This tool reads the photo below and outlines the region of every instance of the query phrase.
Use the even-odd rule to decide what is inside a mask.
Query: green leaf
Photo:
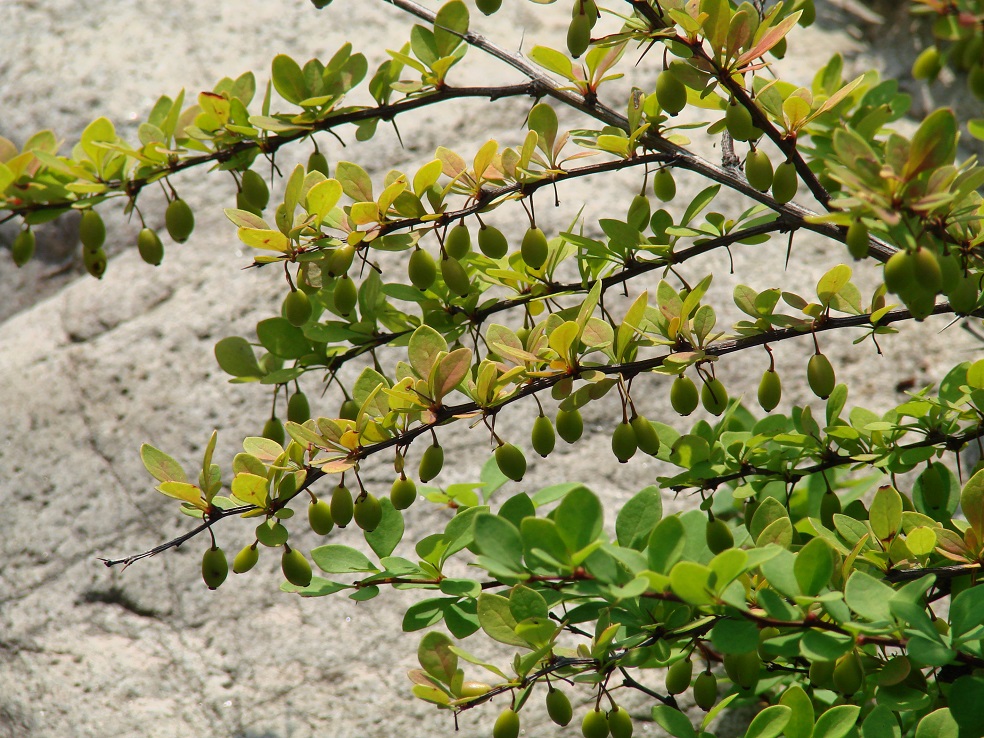
[[[266,477],[248,473],[236,475],[232,481],[231,490],[233,495],[238,499],[246,503],[262,508],[266,506],[269,493],[269,481]]]
[[[517,585],[511,591],[509,597],[509,605],[512,616],[518,622],[531,618],[547,618],[549,614],[549,607],[544,597],[538,592],[524,585]]]
[[[378,570],[362,552],[348,546],[337,544],[329,544],[312,549],[311,557],[317,566],[327,573],[340,573],[373,572]]]
[[[744,619],[738,619],[722,618],[716,622],[711,631],[711,639],[716,648],[722,653],[745,653],[757,649],[759,644],[759,630],[755,623]]]
[[[959,738],[960,732],[959,726],[953,717],[949,708],[944,707],[926,715],[920,720],[915,733],[915,738]]]
[[[920,125],[912,140],[908,160],[902,174],[904,180],[909,180],[924,171],[937,169],[951,162],[956,149],[957,129],[957,122],[952,111],[944,108],[935,111],[926,117]]]
[[[890,486],[883,486],[876,492],[869,511],[869,522],[875,536],[880,540],[885,541],[895,536],[901,527],[903,507],[901,496],[895,488]]]
[[[449,578],[441,580],[440,589],[443,593],[460,597],[478,597],[481,592],[481,586],[478,581],[469,579],[462,579]]]
[[[901,729],[894,713],[884,705],[876,705],[863,721],[861,732],[862,738],[901,738]],[[918,738],[925,738],[921,736],[917,734]]]
[[[977,535],[978,540],[984,539],[984,469],[981,469],[970,478],[961,491],[960,502],[962,511],[971,527]]]
[[[572,552],[580,551],[599,538],[602,532],[604,511],[600,501],[597,496],[586,487],[577,486],[567,494],[552,515],[560,535]]]
[[[711,572],[709,568],[692,561],[679,561],[670,572],[670,579],[671,587],[675,594],[688,604],[697,605],[706,605],[714,602],[713,589],[710,582]]]
[[[651,533],[662,517],[662,502],[660,489],[654,485],[645,488],[628,500],[619,512],[616,521],[616,536],[620,546],[642,550],[648,542]]]
[[[272,63],[272,78],[273,84],[278,93],[287,101],[296,104],[309,97],[310,93],[305,82],[303,72],[298,64],[287,55],[279,54],[274,59]]]
[[[463,41],[461,37],[468,31],[469,23],[469,12],[464,3],[459,0],[452,0],[443,5],[436,15],[434,26],[434,39],[439,55],[443,57],[449,56]]]
[[[161,482],[188,482],[188,478],[180,464],[169,455],[150,445],[145,443],[140,448],[141,459],[148,472],[156,479]]]
[[[448,346],[446,340],[433,328],[427,325],[420,325],[411,335],[407,349],[408,360],[413,368],[422,379],[428,379],[440,353],[447,351]]]
[[[809,596],[816,596],[829,583],[834,571],[834,561],[833,552],[829,545],[821,538],[812,538],[796,555],[796,560],[794,566],[794,573],[802,593]]]
[[[667,705],[658,705],[652,708],[652,714],[653,720],[671,735],[677,738],[696,738],[696,732],[687,715],[676,709]]]
[[[411,632],[432,626],[442,620],[449,605],[458,599],[454,598],[429,598],[416,603],[407,608],[403,619],[402,626],[403,632]]]
[[[813,734],[813,738],[843,738],[849,734],[856,723],[860,710],[860,706],[850,705],[842,705],[828,709],[823,713],[817,721]]]
[[[984,700],[980,699],[984,692],[984,677],[967,675],[960,677],[954,681],[951,687],[948,701],[952,717],[960,728],[960,736],[975,736],[984,735]]]
[[[512,616],[508,599],[502,596],[489,593],[483,593],[478,597],[477,610],[479,621],[484,632],[494,640],[513,646],[528,647],[528,643],[514,632],[517,622]]]
[[[474,523],[474,542],[479,552],[485,557],[501,565],[510,571],[518,574],[523,572],[522,560],[523,548],[519,532],[515,526],[504,518],[488,513],[476,515]]]
[[[785,727],[786,738],[810,738],[814,727],[814,708],[812,700],[802,687],[798,685],[792,685],[785,691],[780,699],[780,703],[792,709],[789,721]]]
[[[377,526],[373,531],[364,533],[366,541],[377,556],[384,558],[391,554],[402,539],[405,529],[403,516],[400,511],[396,510],[388,497],[381,497],[379,501],[382,511],[382,516]]]
[[[446,684],[450,684],[455,675],[458,664],[458,656],[451,650],[452,642],[448,636],[439,631],[431,631],[424,636],[419,644],[417,654],[419,663],[429,675]]]
[[[259,367],[252,347],[244,338],[237,336],[231,336],[221,339],[216,345],[214,351],[217,362],[222,370],[235,377],[259,377],[263,375]]]
[[[775,738],[782,733],[789,721],[792,713],[791,708],[783,705],[774,705],[764,709],[753,718],[745,734],[745,738]]]
[[[890,601],[895,592],[892,588],[879,580],[860,570],[855,570],[851,575],[845,586],[844,593],[845,599],[849,607],[860,616],[874,622],[891,620]]]
[[[301,329],[291,324],[287,319],[280,317],[275,317],[260,321],[256,326],[257,336],[260,342],[271,354],[286,359],[298,359],[311,353],[311,348]]]
[[[960,592],[953,600],[950,607],[950,615],[951,635],[955,643],[963,636],[971,632],[984,623],[984,586],[978,585]],[[978,639],[981,634],[977,634]]]
[[[659,573],[667,574],[680,558],[686,545],[686,531],[677,515],[665,518],[659,522],[650,535],[648,546],[648,561],[650,569]]]
[[[543,46],[534,46],[528,54],[529,59],[543,68],[568,80],[574,80],[573,64],[570,59],[564,54],[559,51]]]

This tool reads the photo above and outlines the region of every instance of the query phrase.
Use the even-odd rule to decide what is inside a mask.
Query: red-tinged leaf
[[[962,490],[960,500],[962,511],[968,522],[977,535],[979,541],[984,539],[984,470],[980,470],[970,478]]]
[[[237,475],[233,480],[231,487],[232,494],[239,500],[257,507],[265,507],[268,499],[269,483],[266,477],[247,473]]]
[[[264,250],[269,250],[284,253],[290,250],[290,243],[287,237],[279,231],[273,230],[265,230],[241,227],[238,231],[238,236],[243,243],[251,247]]]
[[[471,365],[472,352],[470,348],[462,347],[453,351],[441,359],[434,369],[431,385],[434,402],[440,402],[442,398],[454,389],[469,372]]]
[[[342,186],[344,193],[354,201],[361,202],[374,201],[371,179],[366,171],[356,164],[344,161],[339,161],[335,169],[335,176]]]
[[[262,230],[269,230],[269,225],[262,218],[250,212],[232,208],[225,208],[224,212],[229,220],[238,227]]]
[[[774,27],[767,31],[753,48],[739,57],[733,65],[735,69],[739,70],[747,64],[758,58],[763,56],[781,40],[782,40],[795,25],[803,11],[798,11],[785,18]]]
[[[347,457],[337,457],[329,460],[321,466],[322,471],[328,474],[340,474],[353,468],[356,462]]]
[[[261,437],[249,437],[243,440],[244,451],[266,463],[272,463],[284,454],[284,450],[277,442],[267,438]]]
[[[467,170],[467,165],[464,159],[456,153],[444,147],[438,147],[435,156],[442,164],[442,170],[445,175],[454,179],[458,177]]]

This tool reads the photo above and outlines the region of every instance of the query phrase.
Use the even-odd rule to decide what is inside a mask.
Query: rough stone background
[[[360,605],[342,597],[304,600],[279,593],[276,557],[267,553],[250,576],[232,578],[216,593],[206,591],[198,576],[202,540],[120,572],[107,570],[97,559],[142,551],[188,528],[169,501],[154,492],[137,454],[142,441],[165,449],[193,468],[212,427],[220,430],[217,458],[227,466],[241,438],[259,431],[270,397],[255,386],[229,385],[211,355],[214,342],[227,335],[251,335],[254,324],[277,309],[284,287],[272,270],[241,270],[249,259],[220,210],[232,203],[229,177],[176,177],[180,194],[195,206],[198,226],[185,246],[168,245],[164,264],[155,270],[143,264],[132,247],[137,228],[106,207],[112,261],[101,283],[81,274],[72,219],[43,228],[39,258],[20,271],[0,248],[0,510],[0,738],[228,736],[238,738],[286,738],[454,734],[452,718],[407,696],[418,636],[400,633],[401,610],[419,595],[394,592]],[[348,38],[370,57],[370,69],[403,42],[409,24],[399,11],[378,1],[339,0],[321,14],[303,0],[221,0],[206,4],[183,0],[7,0],[0,10],[0,133],[18,143],[35,130],[51,127],[70,148],[89,119],[106,114],[129,140],[159,94],[210,89],[217,79],[253,69],[263,85],[274,54],[327,58]],[[494,119],[480,103],[457,103],[399,119],[405,150],[385,127],[371,143],[342,149],[329,135],[318,140],[332,158],[362,162],[379,181],[391,166],[413,171],[443,142],[466,154],[493,135],[506,145],[517,142],[526,102],[498,105]],[[932,320],[884,343],[885,357],[825,337],[824,344],[856,400],[882,409],[897,399],[896,378],[938,382],[946,368],[981,348],[964,332]],[[904,73],[910,51],[884,38],[910,38],[904,15],[873,26],[865,8],[848,0],[822,2],[816,27],[797,31],[782,75],[805,85],[833,51],[842,51],[854,72],[872,65]],[[845,258],[839,250],[798,236],[793,267],[782,271],[785,242],[734,249],[734,277],[723,253],[686,266],[689,278],[713,271],[721,324],[737,316],[729,297],[736,282],[809,291],[823,271]],[[601,403],[586,414],[590,438],[531,464],[525,487],[582,478],[614,505],[654,480],[655,466],[638,458],[620,468],[606,450],[613,405]],[[565,10],[515,1],[493,19],[475,18],[474,25],[513,48],[535,40],[562,45]],[[626,177],[603,187],[580,182],[561,188],[563,208],[539,207],[547,232],[565,226],[583,201],[590,213],[623,212],[638,183]],[[473,480],[488,451],[477,430],[444,434],[451,460],[441,482]],[[804,339],[779,348],[787,404],[808,399],[803,370],[810,348]],[[757,354],[729,358],[720,369],[733,394],[753,392],[766,358]],[[458,82],[505,83],[517,76],[471,51]],[[637,391],[642,410],[652,418],[667,418],[666,384],[653,378]],[[418,504],[408,513],[408,538],[442,525],[447,513]],[[499,705],[462,715],[460,736],[486,736]],[[525,437],[534,412],[520,407],[505,418],[515,441]],[[524,713],[525,735],[555,735],[541,710]],[[221,543],[231,554],[247,541],[249,529],[232,521]],[[162,226],[162,200],[153,193],[139,201],[152,226]],[[366,480],[384,490],[392,473],[383,462],[371,465]],[[307,143],[277,161],[287,170],[311,151]],[[869,290],[876,282],[874,266],[859,265],[857,281]],[[521,219],[504,210],[491,220],[513,230]],[[681,203],[702,185],[680,177]],[[647,88],[656,73],[637,70],[631,82]],[[739,213],[737,198],[721,198],[719,210]],[[630,699],[630,709],[643,721],[649,706]],[[315,412],[331,413],[339,399],[331,396]],[[660,733],[652,723],[638,722],[642,736]]]

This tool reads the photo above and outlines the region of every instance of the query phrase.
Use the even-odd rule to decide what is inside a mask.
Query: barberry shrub
[[[721,713],[754,707],[745,737],[978,736],[984,733],[984,589],[976,583],[984,552],[984,469],[962,467],[960,452],[984,436],[984,359],[954,364],[936,386],[911,389],[904,403],[880,413],[856,403],[820,344],[852,330],[857,352],[902,339],[922,320],[975,322],[981,315],[983,167],[957,159],[962,122],[946,108],[927,115],[908,137],[892,127],[907,111],[908,97],[872,70],[848,81],[836,55],[802,88],[777,75],[775,60],[797,53],[795,27],[813,22],[813,0],[773,3],[720,0],[540,1],[539,13],[570,13],[566,48],[492,41],[471,30],[474,15],[500,12],[502,0],[449,1],[434,12],[408,0],[388,0],[414,20],[407,42],[374,70],[350,43],[322,62],[277,55],[259,101],[253,73],[223,80],[192,102],[161,96],[131,143],[104,117],[91,122],[71,152],[59,154],[54,133],[36,133],[19,149],[0,139],[0,211],[24,224],[12,248],[17,265],[32,258],[32,227],[77,208],[84,265],[97,278],[108,268],[100,204],[121,197],[134,214],[144,188],[162,181],[169,196],[164,221],[171,242],[193,237],[195,215],[173,184],[189,170],[227,172],[238,184],[236,203],[225,212],[256,266],[284,284],[282,308],[247,337],[225,336],[214,348],[218,364],[233,380],[272,390],[274,411],[229,463],[216,463],[214,432],[193,471],[149,444],[140,453],[159,490],[198,522],[181,537],[107,565],[127,565],[195,539],[206,539],[201,574],[208,588],[220,588],[231,568],[218,539],[234,540],[233,574],[245,574],[264,557],[279,556],[287,593],[368,600],[407,588],[426,594],[405,607],[404,631],[424,631],[411,677],[413,695],[446,710],[482,710],[498,694],[509,704],[486,718],[495,737],[518,736],[529,699],[544,700],[549,719],[590,736],[630,736],[634,719],[618,702],[634,692],[652,703],[649,716],[673,737],[712,736],[710,723]],[[504,100],[529,100],[523,132],[510,127],[473,150],[456,150],[452,134],[422,166],[374,181],[356,161],[330,161],[320,149],[269,188],[279,149],[329,133],[364,142],[411,110],[455,104],[464,98],[487,99],[490,128]],[[587,479],[524,492],[528,448],[540,458],[584,439],[583,408],[608,396],[611,453],[621,463],[655,458],[661,473],[616,510],[590,490]],[[742,273],[729,297],[699,268],[697,256],[784,239],[790,265],[801,265],[796,235],[808,232],[831,242],[830,261],[807,294],[796,294],[781,274]],[[919,0],[919,11],[938,13],[946,60],[979,88],[982,8]],[[537,217],[570,179],[606,188],[616,176],[634,183],[623,209],[595,217],[577,203],[565,229],[544,229]],[[439,486],[447,461],[441,439],[469,425],[489,444],[489,459],[475,483]],[[816,399],[789,406],[773,354],[806,340],[812,348],[801,372]],[[515,84],[471,88],[454,84],[467,52],[490,55],[513,68]],[[727,387],[717,368],[742,351],[767,351],[763,374]],[[440,526],[404,541],[404,515],[414,515],[422,499],[447,510]],[[511,411],[535,414],[529,441],[505,434],[496,419]],[[136,241],[143,260],[159,265],[171,247],[146,227]],[[362,481],[367,466],[393,463],[392,489],[370,491]],[[468,639],[494,640],[515,654],[496,664],[474,655]],[[930,51],[916,61],[915,77],[934,77],[943,62]],[[867,295],[844,260],[881,277]],[[646,418],[638,397],[662,393],[660,417]],[[327,541],[307,552],[294,545],[305,528]],[[719,327],[726,298],[745,317]],[[671,495],[693,501],[685,512],[663,512]],[[720,166],[697,154],[720,142]],[[971,120],[966,133],[982,138],[982,120]],[[368,93],[374,104],[350,103],[353,92]],[[575,716],[571,694],[591,704]],[[677,182],[704,183],[686,197]],[[901,381],[880,365],[881,382]]]

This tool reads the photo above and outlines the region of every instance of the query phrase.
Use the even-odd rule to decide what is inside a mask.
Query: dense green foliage
[[[255,532],[236,544],[232,572],[242,575],[277,547],[288,593],[370,600],[389,588],[430,591],[405,610],[404,630],[422,631],[412,692],[444,708],[470,709],[506,692],[512,703],[489,721],[494,737],[518,736],[527,700],[543,699],[554,723],[580,725],[583,736],[631,736],[633,719],[617,702],[623,690],[638,690],[653,700],[652,719],[674,737],[711,736],[707,726],[723,709],[757,706],[745,737],[974,736],[984,734],[984,590],[976,581],[984,550],[984,470],[956,470],[959,451],[984,436],[984,359],[955,365],[938,386],[919,389],[886,413],[854,405],[821,346],[820,334],[852,328],[874,344],[933,314],[980,318],[984,168],[956,158],[961,122],[947,109],[929,114],[910,138],[891,128],[908,110],[908,97],[873,71],[847,81],[836,56],[804,88],[771,77],[769,60],[796,52],[793,26],[812,23],[813,3],[686,2],[566,0],[540,13],[570,13],[566,50],[533,44],[524,58],[469,32],[469,7],[453,0],[435,14],[407,0],[388,0],[418,20],[405,45],[371,73],[366,58],[347,44],[326,62],[277,56],[260,103],[253,74],[224,80],[186,107],[183,94],[160,98],[131,145],[103,117],[91,123],[69,155],[58,155],[54,133],[35,134],[20,150],[0,139],[0,210],[26,223],[13,254],[22,265],[34,250],[30,226],[81,208],[84,263],[97,278],[107,269],[100,202],[124,196],[134,212],[143,187],[163,180],[170,194],[165,227],[174,242],[193,237],[194,215],[170,182],[181,170],[212,164],[236,177],[240,196],[226,213],[259,265],[286,277],[282,313],[259,322],[255,337],[225,337],[215,346],[216,361],[234,380],[273,388],[275,412],[227,466],[214,462],[215,434],[195,472],[147,444],[140,453],[158,488],[201,524],[127,564],[204,534],[203,579],[216,589],[229,575],[225,552],[215,544],[228,517],[255,518]],[[451,140],[415,172],[391,171],[378,183],[354,161],[331,162],[318,150],[271,195],[265,162],[283,146],[352,125],[360,142],[406,111],[465,98],[532,98],[525,133],[508,148],[491,139],[476,151],[453,151]],[[581,480],[528,493],[515,486],[527,473],[526,444],[495,429],[499,412],[514,405],[536,412],[530,445],[541,457],[582,438],[581,408],[607,395],[618,396],[621,412],[612,420],[611,451],[620,463],[650,455],[669,471],[612,511]],[[739,284],[729,298],[746,317],[727,328],[717,326],[712,275],[694,274],[688,261],[711,250],[759,243],[801,230],[839,242],[843,257],[884,263],[884,284],[864,296],[846,264],[832,263],[817,279],[815,295]],[[547,233],[535,222],[534,197],[564,179],[604,177],[616,171],[637,173],[638,193],[624,209],[590,224],[574,213],[566,231]],[[977,92],[982,9],[921,0],[921,10],[940,12],[937,34]],[[460,423],[485,424],[492,454],[477,483],[435,487],[446,462],[441,436]],[[771,352],[810,333],[815,351],[802,371],[818,401],[779,413],[783,389]],[[473,47],[509,63],[524,79],[504,87],[455,87],[454,71]],[[404,513],[421,497],[454,511],[445,527],[411,542],[414,558],[394,555],[404,536]],[[765,346],[771,359],[758,384],[728,389],[714,370],[731,353]],[[667,415],[649,420],[632,399],[654,373],[665,377]],[[490,638],[516,650],[510,664],[485,663],[460,643],[469,637]],[[652,91],[635,87],[622,100],[608,90],[636,62],[656,67]],[[332,411],[311,406],[299,383],[326,376],[342,390]],[[722,137],[734,158],[719,167],[693,153],[689,135]],[[360,471],[390,458],[396,475],[388,496],[366,490]],[[154,231],[143,229],[137,242],[142,258],[157,265],[167,253]],[[723,187],[755,203],[727,215],[712,209]],[[330,539],[307,553],[287,543],[302,526]],[[485,220],[501,209],[520,215],[524,227],[507,235]],[[675,192],[680,171],[708,180],[685,204]],[[664,516],[663,498],[691,493],[695,509]],[[696,727],[676,697],[688,692],[706,715]],[[556,108],[579,112],[584,127],[562,131]],[[574,716],[569,692],[594,695],[593,708]],[[364,85],[377,105],[349,106],[345,95]],[[914,75],[934,77],[943,62],[919,57]],[[363,368],[346,387],[335,373],[352,362]],[[473,565],[474,579],[446,574],[458,561]],[[701,407],[707,412],[696,423],[669,422]],[[633,290],[617,313],[614,290]],[[476,8],[491,15],[502,3],[479,1]],[[974,119],[966,130],[980,139],[984,123]],[[669,667],[657,690],[651,673]],[[759,408],[733,399],[757,396]],[[810,197],[818,213],[795,203]]]

